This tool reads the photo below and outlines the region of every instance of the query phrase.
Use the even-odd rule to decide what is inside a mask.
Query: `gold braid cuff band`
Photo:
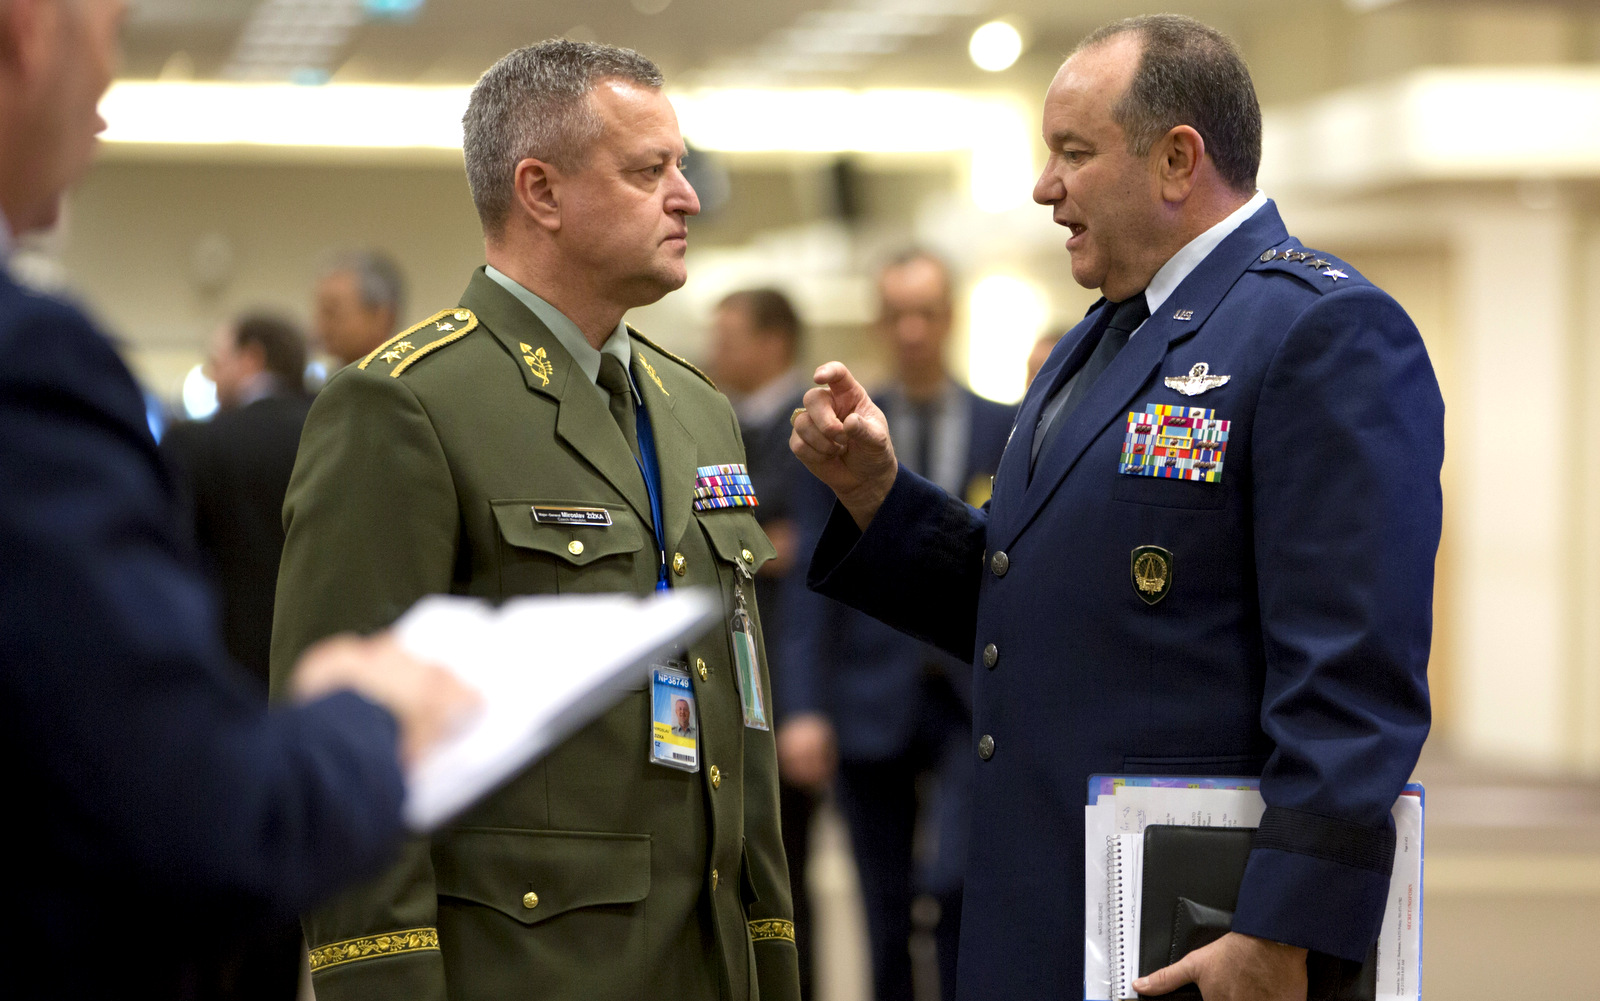
[[[748,925],[751,942],[774,941],[786,941],[794,944],[795,939],[794,926],[792,921],[780,919],[749,920]]]
[[[439,951],[438,933],[434,927],[424,927],[394,932],[382,935],[352,939],[313,948],[309,952],[310,971],[315,972],[356,961],[423,951]]]

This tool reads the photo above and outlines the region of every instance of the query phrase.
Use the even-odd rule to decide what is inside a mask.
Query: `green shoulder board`
[[[478,326],[478,319],[469,309],[458,307],[441,311],[396,335],[378,346],[357,365],[363,371],[373,364],[390,365],[388,373],[390,377],[397,377],[420,358],[463,337]]]
[[[629,326],[628,331],[630,336],[692,372],[715,390],[717,387],[713,380],[704,372],[692,363],[680,356],[659,346]]]

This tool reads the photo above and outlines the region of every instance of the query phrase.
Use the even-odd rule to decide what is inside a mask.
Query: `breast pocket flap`
[[[436,838],[433,854],[437,894],[489,906],[529,926],[580,907],[634,904],[645,899],[651,887],[650,835],[501,829],[464,829]]]
[[[573,566],[582,567],[607,556],[638,552],[644,545],[644,534],[632,511],[626,505],[591,503],[578,501],[499,500],[491,502],[501,536],[508,545],[555,555]]]

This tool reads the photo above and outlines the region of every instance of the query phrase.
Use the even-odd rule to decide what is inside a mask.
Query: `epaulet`
[[[427,319],[401,332],[378,346],[356,366],[363,371],[373,364],[389,364],[389,377],[397,377],[422,357],[462,338],[478,326],[478,319],[469,309],[458,307],[438,312]]]
[[[716,384],[706,373],[684,358],[659,346],[629,326],[628,330],[631,337],[641,342],[661,354],[691,371],[715,390],[717,389]]]
[[[1262,271],[1274,270],[1289,273],[1320,292],[1330,292],[1346,280],[1352,284],[1368,284],[1365,278],[1351,266],[1329,255],[1302,248],[1291,247],[1284,249],[1270,249],[1263,251],[1251,266],[1251,270]]]

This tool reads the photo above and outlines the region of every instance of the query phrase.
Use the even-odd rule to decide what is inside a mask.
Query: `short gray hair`
[[[354,276],[362,304],[370,309],[383,308],[390,309],[397,320],[403,314],[405,286],[399,266],[390,256],[374,250],[356,250],[337,253],[329,257],[321,273],[324,278],[335,274],[348,273]]]
[[[608,78],[619,78],[656,90],[665,83],[661,71],[652,61],[633,50],[609,45],[554,38],[515,50],[501,59],[481,77],[471,93],[463,122],[465,167],[474,202],[485,232],[499,232],[509,214],[512,202],[514,167],[522,159],[535,158],[565,170],[582,166],[594,141],[602,134],[603,123],[587,98],[597,83]]]
[[[1143,158],[1155,142],[1175,127],[1187,124],[1199,133],[1222,179],[1237,192],[1254,192],[1262,151],[1262,118],[1258,100],[1247,66],[1236,45],[1226,35],[1194,19],[1172,13],[1133,17],[1107,24],[1084,39],[1074,52],[1086,51],[1123,34],[1134,34],[1142,41],[1141,59],[1126,93],[1112,109],[1113,118],[1124,130],[1132,153]]]

